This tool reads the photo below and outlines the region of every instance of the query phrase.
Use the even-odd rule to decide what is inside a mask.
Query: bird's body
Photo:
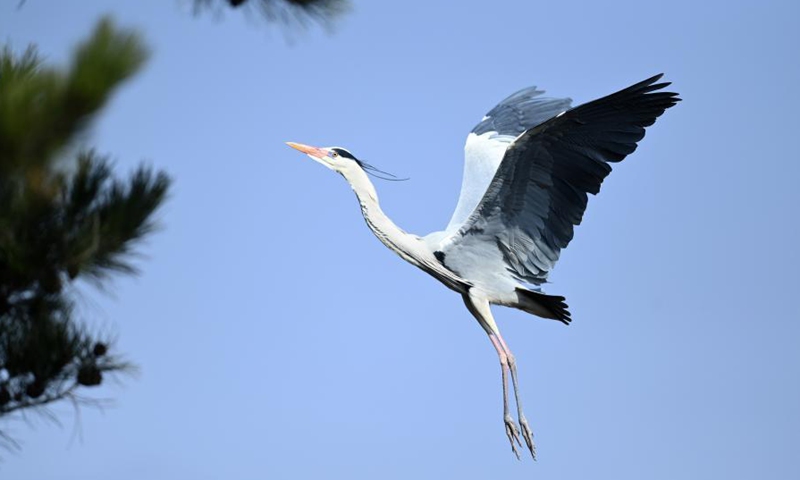
[[[574,226],[580,223],[587,204],[587,193],[596,194],[612,163],[618,162],[634,151],[647,126],[679,100],[674,93],[657,91],[670,84],[658,83],[659,75],[608,96],[572,109],[570,100],[541,97],[543,92],[531,87],[509,96],[488,113],[469,135],[465,148],[466,161],[460,197],[454,213],[445,230],[421,237],[407,233],[393,223],[381,210],[375,189],[367,173],[375,169],[340,147],[319,148],[289,143],[313,159],[343,175],[355,192],[367,225],[380,241],[406,261],[420,268],[462,296],[464,303],[488,335],[500,358],[503,386],[505,429],[516,455],[521,435],[534,458],[535,452],[531,430],[523,414],[519,396],[515,361],[491,314],[490,304],[502,305],[568,324],[571,318],[563,297],[547,295],[541,289],[560,254],[572,238]],[[517,407],[518,423],[509,414],[506,374],[511,375]]]

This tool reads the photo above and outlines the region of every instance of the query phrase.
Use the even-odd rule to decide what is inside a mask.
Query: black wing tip
[[[601,99],[602,100],[620,101],[625,102],[631,101],[636,102],[646,102],[651,107],[656,107],[662,111],[654,116],[659,116],[667,109],[672,107],[682,100],[677,92],[664,91],[663,89],[671,85],[671,82],[662,82],[656,83],[663,77],[664,73],[660,73]]]
[[[659,80],[665,75],[663,71],[660,73],[656,74],[641,83],[647,82],[649,84],[650,84],[654,83]]]
[[[623,90],[637,90],[645,88],[649,91],[652,90],[657,90],[665,87],[671,85],[672,82],[667,81],[658,83],[656,83],[664,77],[665,73],[659,73],[634,84]]]
[[[601,104],[608,102],[614,103],[623,102],[647,103],[650,108],[655,107],[662,110],[656,117],[660,115],[665,110],[673,106],[681,100],[676,92],[663,91],[663,89],[671,85],[671,82],[657,82],[663,77],[664,73],[660,73],[651,77],[611,94],[580,106],[576,109],[585,108],[592,110]]]
[[[621,92],[629,92],[631,93],[636,92],[636,93],[643,92],[641,93],[657,90],[671,84],[668,82],[656,83],[663,77],[663,73],[658,74],[636,83],[622,90]]]
[[[630,87],[625,90],[637,90],[641,93],[648,93],[658,91],[670,86],[673,82],[667,82],[655,83],[664,77],[664,73],[659,73]],[[669,94],[667,95],[673,96],[673,100],[678,101],[682,100],[676,96],[680,95],[675,92],[662,92],[657,93]]]

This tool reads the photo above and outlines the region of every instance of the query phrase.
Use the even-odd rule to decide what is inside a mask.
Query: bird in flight
[[[503,338],[491,312],[490,305],[512,307],[543,318],[556,320],[568,325],[572,319],[564,297],[546,294],[542,289],[561,252],[570,242],[587,206],[588,194],[597,194],[604,179],[612,170],[611,164],[620,162],[636,149],[645,132],[665,110],[680,101],[676,93],[663,91],[670,83],[658,83],[663,75],[657,75],[613,94],[573,108],[569,98],[547,98],[535,87],[525,88],[504,99],[487,114],[468,135],[465,147],[465,165],[461,191],[455,211],[445,229],[422,237],[407,233],[392,222],[380,208],[376,191],[368,176],[386,174],[340,147],[319,148],[291,142],[287,144],[345,177],[354,191],[367,225],[379,240],[403,259],[423,270],[460,295],[467,308],[487,334],[501,361],[504,427],[513,452],[518,458],[523,439],[532,457],[537,458],[532,432],[521,405],[515,358]],[[517,416],[515,421],[509,410],[508,376],[512,383]]]

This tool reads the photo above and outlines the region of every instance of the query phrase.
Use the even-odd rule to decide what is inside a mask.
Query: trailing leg
[[[497,338],[503,350],[505,351],[513,385],[515,400],[517,407],[518,419],[522,435],[534,460],[536,459],[536,449],[534,444],[532,431],[524,415],[519,393],[519,389],[515,358],[498,331]]]
[[[514,453],[519,459],[517,445],[521,446],[520,429],[511,417],[508,403],[508,373],[511,374],[518,414],[523,436],[531,454],[535,460],[535,447],[533,443],[531,431],[524,416],[519,402],[518,385],[515,362],[513,356],[500,335],[499,330],[494,320],[487,300],[475,294],[471,291],[463,296],[466,306],[486,332],[497,352],[501,367],[503,394],[503,413],[505,429]]]

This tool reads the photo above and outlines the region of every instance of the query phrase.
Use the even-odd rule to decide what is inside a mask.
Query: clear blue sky
[[[800,360],[798,147],[800,8],[798,2],[542,2],[359,1],[331,35],[315,28],[286,42],[280,29],[229,12],[218,18],[187,15],[189,1],[89,2],[28,1],[18,10],[16,0],[0,4],[0,36],[20,49],[34,41],[50,60],[61,63],[104,11],[142,32],[155,53],[144,71],[117,93],[94,130],[89,143],[116,156],[121,173],[145,159],[175,175],[174,196],[160,215],[166,228],[147,243],[140,278],[116,280],[112,296],[81,287],[84,314],[101,330],[119,336],[118,347],[141,366],[141,377],[97,389],[96,395],[117,399],[114,408],[81,411],[81,440],[73,437],[75,418],[69,405],[56,406],[63,428],[38,419],[9,425],[25,449],[4,457],[2,479],[265,479],[302,478],[773,479],[800,479]],[[336,175],[286,147],[284,141],[344,146],[381,168],[413,180],[377,184],[384,209],[407,231],[423,234],[444,227],[458,197],[465,134],[499,99],[531,83],[581,104],[662,71],[685,100],[658,120],[634,154],[608,177],[552,277],[549,291],[567,296],[575,321],[568,327],[504,308],[494,312],[518,360],[527,414],[539,446],[539,462],[514,460],[502,426],[499,367],[492,346],[457,296],[390,253],[367,231],[350,188]]]

